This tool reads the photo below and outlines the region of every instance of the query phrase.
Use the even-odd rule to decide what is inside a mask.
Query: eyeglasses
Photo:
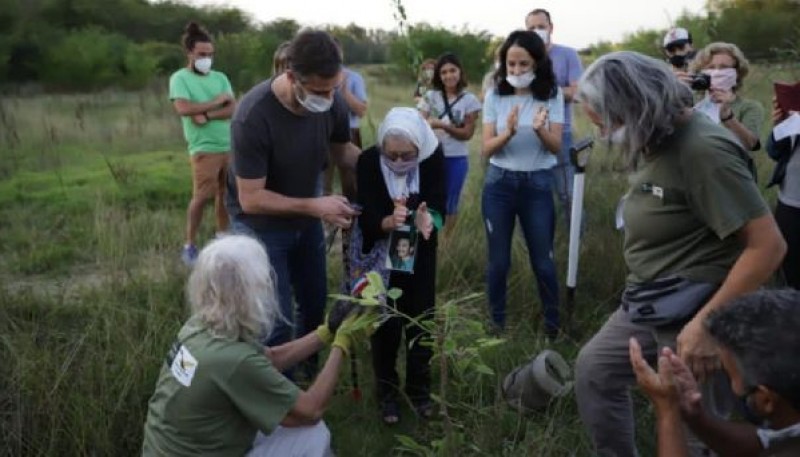
[[[384,151],[383,154],[387,160],[389,160],[393,162],[398,160],[398,159],[404,162],[408,162],[416,160],[417,156],[417,151],[400,151],[394,152]]]

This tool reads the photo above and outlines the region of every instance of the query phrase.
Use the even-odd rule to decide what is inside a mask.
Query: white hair
[[[233,339],[254,339],[270,333],[276,321],[280,316],[273,271],[265,248],[254,238],[243,235],[226,235],[211,242],[200,252],[187,284],[187,296],[193,314],[198,315],[215,336]]]

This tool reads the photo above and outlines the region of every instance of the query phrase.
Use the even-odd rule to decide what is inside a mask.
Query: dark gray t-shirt
[[[307,113],[300,115],[291,112],[278,100],[271,87],[273,80],[269,79],[255,86],[240,100],[231,122],[231,164],[227,182],[226,208],[233,217],[254,229],[292,230],[301,228],[314,219],[308,216],[294,217],[244,213],[239,202],[235,178],[253,179],[266,178],[266,189],[288,197],[307,198],[318,196],[320,191],[320,173],[327,165],[331,143],[347,143],[350,139],[348,111],[345,100],[336,92],[332,108],[324,113]]]

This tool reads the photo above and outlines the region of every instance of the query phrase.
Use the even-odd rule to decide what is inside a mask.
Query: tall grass
[[[130,455],[139,452],[142,426],[157,374],[170,343],[186,314],[182,289],[187,274],[177,260],[190,186],[189,168],[178,120],[172,113],[162,85],[140,92],[3,98],[0,102],[0,341],[0,455]],[[460,455],[588,455],[588,444],[578,420],[573,398],[569,396],[533,417],[522,417],[506,406],[498,394],[503,375],[547,346],[541,335],[540,305],[521,236],[514,239],[509,287],[509,324],[506,343],[484,354],[495,374],[470,382],[454,378],[447,393],[450,412],[460,437]],[[598,147],[587,174],[585,239],[582,248],[574,335],[555,345],[569,360],[614,307],[626,274],[621,255],[621,234],[614,230],[614,209],[627,184],[624,176],[615,170],[613,157]],[[404,447],[396,436],[404,435],[426,446],[444,436],[442,421],[418,422],[406,407],[398,428],[382,426],[373,397],[368,353],[361,348],[358,367],[365,398],[358,403],[349,396],[349,372],[342,375],[339,392],[326,416],[338,455],[389,455]],[[478,157],[478,134],[471,144],[471,169],[464,193],[460,221],[452,239],[440,252],[437,294],[440,302],[484,291],[486,246],[479,205],[484,165]],[[394,81],[384,67],[365,68],[371,106],[363,130],[366,145],[373,141],[375,128],[389,107],[410,104],[413,86]],[[793,68],[776,75],[769,68],[757,68],[749,79],[746,94],[769,106],[771,79],[789,79]],[[555,258],[563,279],[566,266],[566,234],[559,214]],[[461,304],[460,314],[480,320],[486,316],[486,300],[481,298]],[[640,439],[645,456],[652,448],[653,436],[647,414],[641,414]],[[329,289],[337,291],[341,257],[336,253],[329,258]],[[762,153],[755,153],[762,184],[772,168]],[[578,108],[574,130],[579,138],[591,131]],[[210,215],[203,236],[211,236]],[[647,409],[646,402],[639,401],[639,412]]]

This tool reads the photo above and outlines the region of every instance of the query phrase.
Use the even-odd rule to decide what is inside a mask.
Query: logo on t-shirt
[[[196,370],[198,363],[196,359],[192,355],[186,346],[179,344],[176,348],[174,345],[170,355],[172,358],[170,368],[172,374],[179,383],[187,387],[190,386]]]

